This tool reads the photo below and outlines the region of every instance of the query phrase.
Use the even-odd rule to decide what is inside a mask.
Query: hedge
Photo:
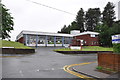
[[[120,55],[120,43],[116,44],[113,44],[113,49],[114,53],[119,53]]]

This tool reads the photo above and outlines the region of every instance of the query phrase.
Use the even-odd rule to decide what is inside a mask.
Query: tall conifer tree
[[[103,23],[107,25],[108,27],[112,27],[114,22],[114,19],[116,19],[115,14],[114,8],[115,8],[114,4],[110,2],[108,2],[104,9],[103,14],[103,20],[102,18]]]
[[[84,24],[85,20],[84,22],[84,10],[81,8],[78,12],[76,18],[77,28],[76,29],[81,31],[79,32],[84,32],[85,31]]]

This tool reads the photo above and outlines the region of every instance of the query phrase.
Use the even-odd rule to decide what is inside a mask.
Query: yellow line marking
[[[69,68],[74,66],[83,65],[94,63],[96,62],[86,62],[88,63],[83,63],[77,64],[67,65],[63,67],[64,71],[65,71],[78,77],[81,78],[88,80],[97,80],[95,79],[84,75],[70,70]]]

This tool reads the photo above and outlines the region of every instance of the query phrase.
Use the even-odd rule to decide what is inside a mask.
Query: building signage
[[[112,43],[120,43],[120,34],[118,35],[113,35],[112,38]]]

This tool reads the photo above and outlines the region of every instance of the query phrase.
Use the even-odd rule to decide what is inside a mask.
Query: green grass
[[[97,46],[84,46],[82,49],[82,51],[109,51],[113,51],[113,48],[109,48]],[[60,49],[56,49],[53,51],[81,51],[81,50],[74,49],[66,48],[62,48]]]
[[[104,68],[100,66],[97,66],[96,69],[101,70]]]
[[[83,51],[113,51],[113,48],[104,47],[96,46],[85,46],[84,48],[83,46]]]
[[[0,40],[0,48],[5,47],[13,47],[19,49],[17,48],[22,49],[33,49],[30,47],[28,47],[23,44],[20,44],[22,43],[12,41]]]
[[[118,71],[115,71],[109,68],[104,68],[100,66],[97,66],[96,69],[98,70],[102,70],[107,71],[114,72],[114,73]]]

